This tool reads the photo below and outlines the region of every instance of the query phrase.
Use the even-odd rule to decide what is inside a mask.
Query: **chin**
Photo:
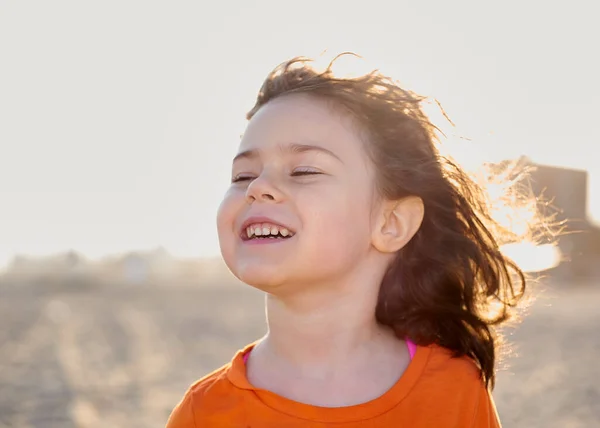
[[[253,287],[266,292],[270,292],[285,284],[286,280],[285,275],[282,274],[281,269],[277,266],[270,267],[270,266],[259,265],[255,263],[250,264],[244,264],[232,267],[231,269],[232,273],[242,282]]]

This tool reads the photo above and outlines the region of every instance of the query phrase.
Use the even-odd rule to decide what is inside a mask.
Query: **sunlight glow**
[[[436,16],[425,3],[391,4],[374,20],[365,20],[364,8],[340,8],[329,2],[318,2],[318,9],[305,7],[283,20],[275,16],[278,7],[247,7],[243,13],[230,15],[227,5],[215,1],[213,14],[206,14],[201,1],[174,8],[170,3],[126,2],[100,8],[86,3],[77,12],[64,3],[36,2],[36,14],[27,2],[7,2],[0,13],[0,39],[3,43],[3,77],[0,81],[0,144],[4,144],[0,161],[0,264],[18,253],[35,254],[73,249],[91,257],[161,245],[174,254],[217,255],[219,251],[214,226],[214,214],[228,182],[231,155],[236,149],[240,122],[253,103],[262,80],[274,66],[294,56],[314,57],[323,68],[339,53],[353,51],[361,57],[344,56],[334,66],[335,73],[349,78],[377,69],[430,100],[432,120],[448,137],[443,144],[460,164],[474,170],[483,162],[496,162],[525,155],[537,163],[575,167],[589,171],[588,206],[592,222],[600,220],[600,168],[588,149],[600,135],[595,123],[599,90],[595,57],[585,54],[594,50],[596,37],[578,40],[576,34],[542,30],[548,46],[571,45],[579,67],[572,68],[573,61],[555,61],[555,50],[536,49],[535,61],[531,61],[530,26],[514,27],[505,35],[503,20],[488,18],[475,21],[453,7]],[[508,226],[523,233],[527,217],[521,224],[500,209],[495,215]],[[548,91],[561,81],[570,82],[570,91]],[[438,99],[453,124],[445,119],[436,102]],[[398,26],[397,16],[415,16]],[[228,16],[226,23],[211,17]],[[255,25],[267,19],[269,25]]]
[[[524,272],[539,272],[556,267],[560,262],[562,257],[559,248],[555,245],[537,245],[527,242],[522,243],[508,244],[501,248],[503,254],[513,260]]]

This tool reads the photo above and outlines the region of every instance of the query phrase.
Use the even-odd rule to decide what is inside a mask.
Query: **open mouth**
[[[251,224],[244,228],[241,233],[241,238],[245,241],[268,240],[283,240],[291,238],[296,233],[283,226],[267,223],[256,224]]]

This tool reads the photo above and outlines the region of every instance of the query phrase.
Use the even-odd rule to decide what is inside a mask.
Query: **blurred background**
[[[0,1],[0,364],[0,427],[161,427],[191,382],[228,361],[237,349],[265,333],[261,295],[235,281],[220,260],[214,214],[229,181],[230,163],[244,128],[244,117],[268,71],[292,56],[354,51],[413,91],[438,99],[455,124],[446,148],[468,168],[514,160],[533,167],[531,190],[551,201],[559,220],[569,220],[557,246],[508,246],[504,250],[529,271],[545,275],[534,286],[536,299],[522,323],[507,332],[512,351],[503,362],[494,394],[504,427],[600,427],[600,169],[598,165],[600,85],[598,6],[594,1],[549,2],[399,1],[281,3],[273,1],[242,2],[146,1]]]

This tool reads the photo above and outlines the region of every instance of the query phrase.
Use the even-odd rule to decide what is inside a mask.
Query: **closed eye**
[[[323,174],[322,172],[314,170],[296,170],[292,172],[291,176],[301,176],[314,175],[318,175]]]
[[[315,175],[322,175],[323,173],[319,171],[315,170],[296,170],[291,173],[291,176],[296,177]],[[249,182],[255,179],[257,177],[253,176],[243,175],[239,175],[232,178],[231,182],[234,183]]]
[[[255,177],[251,176],[237,176],[232,178],[232,183],[233,183],[245,182],[253,180]]]

